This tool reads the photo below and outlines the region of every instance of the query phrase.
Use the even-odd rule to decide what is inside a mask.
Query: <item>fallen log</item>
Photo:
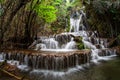
[[[16,79],[16,80],[28,80],[28,79],[24,79],[24,77],[20,77],[13,74],[9,72],[7,70],[4,70],[4,69],[0,68],[0,71]],[[5,62],[3,62],[0,64],[0,67],[6,64],[4,64]],[[6,63],[7,64],[7,63]]]

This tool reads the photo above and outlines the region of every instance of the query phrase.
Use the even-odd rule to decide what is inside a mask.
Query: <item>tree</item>
[[[57,11],[54,6],[42,4],[40,4],[36,6],[35,10],[40,18],[42,19],[47,23],[51,23],[56,20],[56,13]]]
[[[120,0],[92,0],[91,3],[91,4],[86,5],[87,16],[88,15],[89,15],[88,18],[89,24],[91,25],[91,29],[95,29],[99,31],[100,35],[103,37],[112,37],[112,38],[116,36],[120,33],[120,27],[119,29],[120,22],[120,18],[119,20],[120,14]]]

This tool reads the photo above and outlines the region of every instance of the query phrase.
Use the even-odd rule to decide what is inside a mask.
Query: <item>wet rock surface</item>
[[[120,46],[116,46],[118,47],[113,47],[116,49],[116,53],[119,57],[120,55]]]
[[[32,68],[37,69],[55,70],[58,70],[67,69],[71,67],[76,67],[74,66],[84,64],[90,62],[91,55],[90,51],[91,52],[90,50],[81,50],[66,52],[56,52],[42,51],[26,50],[4,50],[0,53],[3,54],[5,59],[10,60],[15,60],[19,61],[19,64],[24,64]]]

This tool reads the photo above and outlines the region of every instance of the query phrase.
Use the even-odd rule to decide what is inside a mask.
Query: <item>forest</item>
[[[13,48],[17,47],[24,48],[28,48],[28,47],[33,41],[37,35],[42,35],[47,34],[45,35],[56,34],[62,32],[66,29],[67,30],[68,30],[70,26],[69,22],[70,14],[71,14],[78,10],[84,5],[86,6],[86,9],[85,9],[87,17],[87,21],[89,25],[89,30],[93,29],[98,31],[101,37],[110,37],[114,38],[118,36],[119,36],[119,32],[120,30],[118,26],[119,26],[120,21],[118,17],[119,17],[120,11],[119,13],[120,8],[119,4],[119,0],[96,0],[98,1],[91,0],[90,4],[89,1],[85,0],[84,1],[80,0],[75,0],[77,1],[72,0],[68,1],[70,0],[42,0],[44,1],[38,0],[25,0],[27,1],[17,0],[11,1],[5,0],[1,0],[0,3],[0,27],[0,43],[2,48],[4,47]]]
[[[120,52],[120,0],[0,0],[0,80],[58,80],[109,80],[107,79],[113,80],[119,80],[120,78],[118,75],[120,72],[120,58],[119,60]],[[111,75],[108,69],[111,69],[111,73],[113,71],[115,75]],[[89,63],[89,68],[87,67]]]

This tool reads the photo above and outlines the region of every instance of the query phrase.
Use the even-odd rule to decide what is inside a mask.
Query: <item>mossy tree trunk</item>
[[[19,45],[23,45],[21,47],[26,48],[30,45],[33,40],[33,39],[37,32],[35,32],[36,30],[35,23],[36,19],[36,15],[37,16],[32,8],[33,8],[35,7],[31,7],[33,3],[32,1],[34,0],[13,0],[15,1],[10,0],[6,0],[3,4],[3,6],[2,6],[4,11],[3,12],[1,16],[0,17],[0,47],[5,47],[5,48],[9,46],[10,45],[12,45],[14,47],[20,47]],[[30,7],[30,9],[28,9],[26,8]],[[15,46],[13,45],[17,45],[18,44],[18,46]],[[30,6],[27,5],[30,4]]]

